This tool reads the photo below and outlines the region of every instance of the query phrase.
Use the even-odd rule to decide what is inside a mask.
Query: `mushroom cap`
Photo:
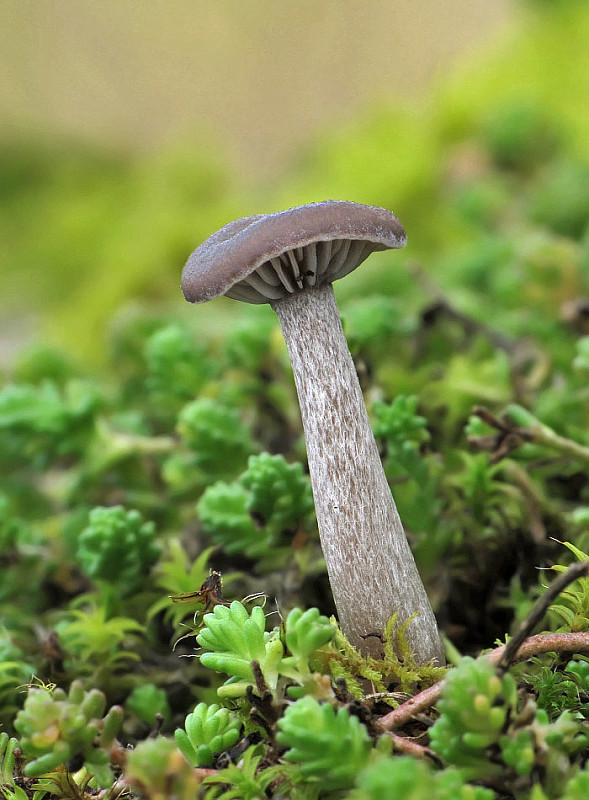
[[[250,216],[231,222],[212,235],[193,252],[186,263],[182,277],[182,291],[189,302],[201,303],[222,295],[254,304],[274,302],[297,292],[331,283],[357,268],[373,251],[403,247],[407,241],[404,228],[394,214],[383,208],[344,201],[325,201],[296,207],[280,212]]]

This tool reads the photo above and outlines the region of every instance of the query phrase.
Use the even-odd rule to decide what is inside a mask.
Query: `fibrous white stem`
[[[433,659],[443,665],[444,659],[436,621],[408,544],[381,462],[369,421],[354,364],[347,346],[331,284],[317,289],[311,289],[271,303],[279,318],[291,361],[300,404],[320,537],[335,603],[342,628],[349,641],[363,652],[373,655],[382,654],[381,635],[390,616],[397,611],[400,623],[417,614],[407,628],[407,637],[418,660],[423,664]]]

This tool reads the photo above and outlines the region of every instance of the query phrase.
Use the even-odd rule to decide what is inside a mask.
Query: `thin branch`
[[[579,578],[589,575],[589,561],[575,562],[564,572],[557,577],[534,605],[530,612],[520,625],[517,631],[506,645],[503,654],[497,663],[497,670],[501,675],[508,670],[521,646],[534,628],[541,620],[550,606],[561,592],[569,585]]]
[[[406,738],[393,733],[388,733],[393,743],[393,748],[395,752],[409,755],[434,762],[441,767],[441,761],[437,755],[431,750],[412,739]]]
[[[530,429],[534,442],[541,444],[552,449],[556,450],[577,460],[589,463],[589,447],[583,445],[571,439],[561,436],[548,426],[541,423],[536,425],[532,425]]]
[[[589,447],[557,434],[552,428],[532,418],[529,424],[518,424],[510,418],[509,408],[501,418],[497,417],[484,407],[474,406],[471,412],[499,433],[490,436],[476,437],[469,437],[468,442],[478,450],[491,450],[490,461],[495,463],[508,455],[526,442],[538,444],[585,463],[589,463]]]
[[[527,660],[534,656],[550,652],[565,653],[589,653],[589,632],[579,632],[577,633],[563,633],[541,634],[527,638],[516,652],[511,663],[515,663]],[[381,718],[376,724],[384,730],[390,731],[399,728],[411,720],[414,716],[427,710],[439,700],[444,681],[440,681],[418,694]],[[498,664],[503,657],[507,645],[503,645],[486,654],[493,664]]]

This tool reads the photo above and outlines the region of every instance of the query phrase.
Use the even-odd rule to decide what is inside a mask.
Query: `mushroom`
[[[331,283],[354,270],[374,251],[403,247],[407,241],[402,224],[391,212],[381,208],[343,201],[328,201],[304,205],[272,214],[256,215],[231,222],[212,235],[192,253],[183,271],[182,288],[186,300],[199,304],[221,295],[255,304],[269,303],[278,315],[292,365],[300,405],[321,543],[340,624],[348,640],[365,654],[382,655],[382,635],[387,622],[395,611],[400,624],[411,619],[405,633],[418,662],[445,663],[436,621],[398,515],[373,436],[354,364],[346,343]]]

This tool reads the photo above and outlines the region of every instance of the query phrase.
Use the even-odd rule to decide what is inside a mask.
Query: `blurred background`
[[[68,346],[81,358],[100,364],[105,332],[120,308],[134,303],[180,315],[196,312],[180,302],[179,277],[187,255],[210,233],[233,218],[326,198],[349,199],[386,206],[397,212],[410,234],[403,260],[421,264],[442,283],[448,255],[485,251],[491,263],[498,255],[489,245],[490,234],[518,231],[516,195],[525,194],[541,224],[551,221],[553,233],[584,242],[589,197],[589,47],[589,4],[580,0],[393,0],[205,1],[76,3],[71,0],[30,3],[6,0],[0,5],[1,118],[0,155],[0,360],[5,366],[23,346],[40,338]],[[360,284],[401,261],[395,253],[349,279],[341,290],[344,299]],[[223,301],[198,309],[202,325],[214,330],[233,302]],[[561,305],[581,294],[577,260],[575,276],[558,298]],[[555,225],[565,195],[569,214]],[[464,305],[477,307],[476,297],[464,290]],[[549,280],[546,303],[555,301]]]

